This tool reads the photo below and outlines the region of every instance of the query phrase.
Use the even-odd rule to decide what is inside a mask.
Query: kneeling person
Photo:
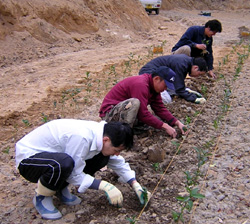
[[[103,101],[99,112],[99,116],[106,121],[120,121],[128,123],[132,128],[135,124],[136,119],[140,122],[157,129],[161,129],[165,130],[167,134],[174,138],[177,136],[177,132],[172,126],[177,126],[181,130],[182,134],[186,134],[183,130],[184,125],[171,114],[164,105],[160,93],[169,88],[174,88],[174,82],[176,75],[171,69],[165,66],[160,66],[151,74],[146,74],[139,76],[134,76],[126,78],[118,83],[108,92]],[[155,116],[147,109],[149,104],[156,116]]]
[[[125,161],[124,158],[119,155],[122,150],[132,148],[133,144],[133,132],[128,124],[117,122],[106,123],[105,121],[99,122],[70,119],[61,119],[48,122],[29,133],[16,143],[16,165],[20,173],[24,178],[33,183],[37,183],[36,193],[33,199],[33,204],[37,210],[44,219],[60,219],[62,216],[59,210],[53,204],[52,196],[55,195],[64,203],[68,205],[75,205],[80,204],[81,200],[79,197],[70,193],[67,187],[70,184],[79,186],[78,192],[84,193],[88,188],[105,191],[110,204],[120,207],[123,201],[122,193],[113,185],[107,181],[95,179],[93,176],[95,172],[101,169],[106,165],[117,173],[121,182],[129,183],[135,191],[141,203],[145,203],[142,193],[143,191],[141,185],[135,180],[135,173]],[[150,198],[150,192],[148,192],[148,198]]]

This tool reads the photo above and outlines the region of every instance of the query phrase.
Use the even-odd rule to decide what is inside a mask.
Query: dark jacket
[[[180,39],[177,43],[172,49],[172,52],[175,51],[182,46],[187,45],[191,47],[191,57],[198,57],[203,56],[206,61],[208,66],[208,70],[212,70],[213,68],[213,52],[212,47],[213,39],[212,37],[210,38],[206,36],[205,37],[204,31],[205,33],[205,26],[191,26],[191,27],[187,29],[187,30]],[[197,44],[206,44],[207,46],[207,51],[210,52],[202,56],[202,50],[195,48],[196,43]]]
[[[183,54],[178,54],[174,55],[170,55],[157,57],[146,64],[140,69],[139,74],[143,74],[145,73],[152,74],[152,72],[160,66],[166,66],[170,68],[176,73],[176,77],[174,82],[175,90],[176,95],[177,95],[183,98],[188,101],[193,102],[195,101],[197,97],[196,95],[185,90],[186,89],[185,84],[185,79],[188,72],[190,75],[193,62],[193,58]]]

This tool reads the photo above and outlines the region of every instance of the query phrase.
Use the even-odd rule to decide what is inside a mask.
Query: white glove
[[[202,97],[202,95],[196,91],[192,90],[188,88],[186,88],[186,92],[187,91],[190,93],[192,93],[198,96],[198,97]]]
[[[109,203],[118,207],[122,207],[123,199],[122,193],[113,185],[109,183],[106,181],[101,181],[99,186],[99,190],[101,190],[105,191],[105,193],[109,201]]]
[[[195,103],[198,104],[202,104],[206,102],[206,99],[202,97],[200,98],[196,98]]]
[[[143,205],[147,204],[151,197],[151,193],[150,192],[146,190],[147,194],[145,197],[145,194],[142,192],[145,192],[141,186],[138,182],[134,182],[132,186],[137,195],[137,196],[139,199],[141,204]]]

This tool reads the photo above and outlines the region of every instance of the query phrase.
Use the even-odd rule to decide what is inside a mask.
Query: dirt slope
[[[250,8],[250,4],[248,0],[240,0],[236,1],[232,0],[202,0],[198,1],[194,0],[189,1],[183,0],[185,1],[175,0],[166,0],[168,1],[163,1],[162,5],[165,10],[177,8],[190,9],[194,9],[206,11],[207,10],[225,10],[225,9],[229,10],[244,9],[248,9]]]

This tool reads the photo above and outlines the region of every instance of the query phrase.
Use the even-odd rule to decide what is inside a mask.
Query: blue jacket
[[[190,26],[186,31],[177,43],[172,49],[172,52],[176,50],[182,46],[187,45],[191,47],[191,57],[196,57],[203,56],[206,61],[208,66],[208,70],[212,70],[213,68],[213,52],[212,47],[213,39],[212,37],[210,38],[206,36],[205,37],[204,31],[205,33],[205,26]],[[203,44],[203,43],[207,45],[207,50],[209,53],[204,55],[204,56],[200,53],[202,53],[202,50],[195,48],[195,45],[198,44]]]
[[[196,95],[185,90],[186,89],[185,84],[185,79],[188,72],[190,75],[193,62],[193,58],[183,54],[177,54],[173,55],[169,55],[157,57],[150,61],[141,68],[139,72],[139,75],[147,73],[150,74],[156,69],[160,66],[166,66],[170,68],[176,73],[176,77],[174,82],[175,90],[176,95],[177,95],[183,98],[188,101],[193,102],[195,101],[197,97]]]

